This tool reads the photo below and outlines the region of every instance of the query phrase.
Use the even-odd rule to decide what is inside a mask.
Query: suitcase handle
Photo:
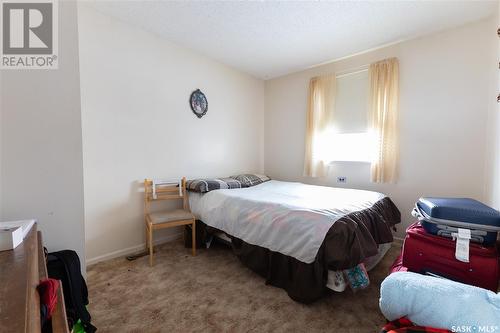
[[[449,220],[444,219],[434,218],[430,216],[417,205],[419,204],[415,204],[415,206],[411,213],[415,217],[420,221],[423,221],[435,224],[444,224],[452,226],[457,228],[472,229],[481,230],[489,232],[500,232],[500,227],[483,225],[479,226],[477,225],[471,226],[471,224],[464,222],[455,221]]]
[[[437,235],[442,237],[449,238],[455,240],[455,236],[453,236],[453,232],[449,230],[444,230],[440,229],[437,231]],[[481,244],[484,242],[484,238],[482,236],[471,234],[471,238],[470,241],[473,242]]]
[[[420,221],[425,220],[424,216],[423,218],[423,213],[418,205],[419,204],[415,204],[415,207],[412,209],[411,214],[411,215],[416,218]]]

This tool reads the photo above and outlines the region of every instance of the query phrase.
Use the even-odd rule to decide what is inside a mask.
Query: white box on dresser
[[[17,247],[23,240],[23,236],[22,227],[0,227],[0,251],[11,250]]]
[[[17,247],[23,240],[36,222],[37,221],[33,220],[8,221],[4,222],[0,222],[0,251],[11,250]]]

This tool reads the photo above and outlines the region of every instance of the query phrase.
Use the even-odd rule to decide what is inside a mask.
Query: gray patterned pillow
[[[268,176],[264,175],[254,174],[241,174],[239,175],[231,176],[231,178],[236,180],[240,182],[242,185],[242,187],[249,187],[257,185],[268,181],[271,180]]]
[[[230,189],[239,188],[243,187],[240,181],[232,178],[213,178],[211,179],[200,179],[188,180],[186,183],[186,190],[190,191],[202,193],[206,193],[213,190],[222,189]]]

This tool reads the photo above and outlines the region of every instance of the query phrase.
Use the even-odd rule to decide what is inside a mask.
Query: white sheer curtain
[[[371,64],[369,70],[370,93],[369,98],[369,121],[370,131],[374,140],[374,144],[373,148],[374,156],[371,165],[371,178],[372,182],[381,183],[395,183],[398,177],[399,141],[398,121],[399,105],[399,66],[397,58],[390,58]]]
[[[336,81],[335,74],[311,78],[310,80],[307,116],[306,123],[306,141],[304,167],[304,175],[312,177],[326,177],[329,161],[327,161],[328,152],[328,148],[331,144],[328,139],[328,133],[331,128],[334,115]]]

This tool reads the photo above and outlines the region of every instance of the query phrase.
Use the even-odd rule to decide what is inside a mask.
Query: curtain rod
[[[357,74],[366,71],[368,71],[370,65],[368,64],[342,71],[336,74],[336,78],[341,78],[347,76]]]

